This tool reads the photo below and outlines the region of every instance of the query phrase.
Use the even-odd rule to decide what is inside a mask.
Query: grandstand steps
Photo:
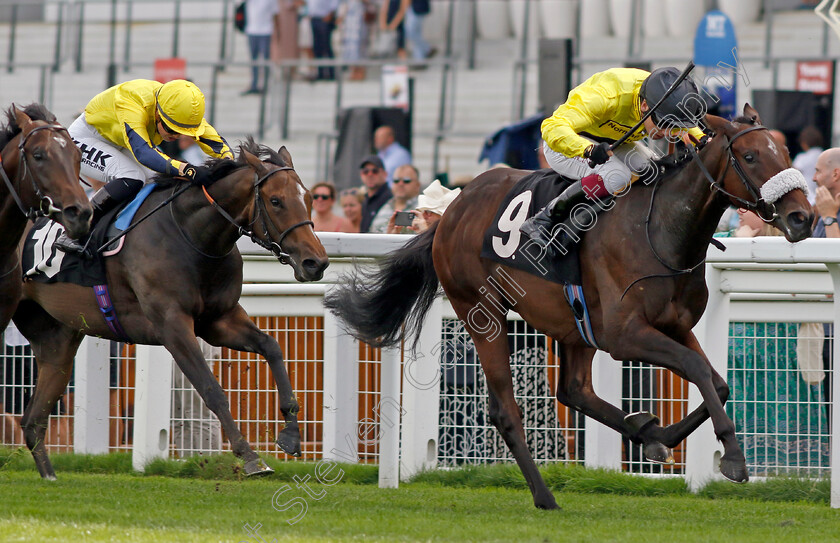
[[[500,128],[514,121],[514,65],[522,44],[516,38],[477,41],[475,70],[468,70],[463,55],[454,74],[453,94],[448,97],[447,122],[451,134],[441,144],[439,169],[448,169],[451,178],[475,174],[485,166],[476,162],[485,138]],[[284,143],[292,151],[297,167],[308,184],[315,181],[317,134],[333,132],[336,109],[336,85],[296,81],[291,85],[292,103],[288,121],[289,138],[280,138],[280,97],[269,95],[266,107],[264,142],[275,148]],[[69,28],[62,38],[65,53],[58,71],[47,78],[46,102],[62,123],[70,123],[83,105],[106,85],[110,29],[106,22],[88,22],[83,26],[82,73],[76,73],[72,50],[78,33]],[[246,135],[255,133],[259,124],[260,104],[257,96],[239,96],[249,81],[247,44],[244,35],[229,31],[226,56],[236,62],[218,75],[214,125],[234,143]],[[425,71],[412,72],[415,79],[413,128],[415,160],[427,182],[432,169],[433,139],[438,123],[441,68],[431,67]],[[213,63],[220,57],[221,21],[213,20],[182,22],[178,54],[188,59],[188,76],[210,95]],[[771,54],[779,56],[818,57],[822,52],[822,24],[810,10],[776,13]],[[131,71],[118,70],[117,80],[153,77],[152,63],[155,58],[171,56],[173,39],[171,23],[136,23],[131,30],[130,60],[133,64]],[[55,39],[54,29],[38,23],[22,23],[18,26],[15,62],[52,64]],[[597,39],[585,39],[579,44],[583,62],[579,78],[615,65],[627,56],[628,40],[608,36]],[[12,74],[0,70],[0,105],[32,102],[40,96],[40,70],[36,67],[20,67]],[[693,36],[642,39],[637,47],[641,58],[659,59],[654,65],[680,64],[692,56]],[[342,88],[342,107],[373,106],[382,103],[378,70],[371,68],[366,81],[345,83]],[[765,27],[763,23],[738,26],[739,56],[756,59],[764,54]],[[774,73],[759,61],[744,62],[749,72],[751,88],[770,88]],[[536,113],[536,65],[530,64],[527,71],[527,91],[524,116]],[[117,25],[115,62],[123,63],[126,25]],[[0,59],[5,61],[8,54],[9,25],[0,25]],[[777,75],[780,88],[791,88],[792,77],[788,66]],[[739,103],[750,99],[750,88],[739,88]],[[839,42],[833,35],[829,40],[829,53],[836,54]],[[529,57],[535,58],[535,41],[530,42]]]

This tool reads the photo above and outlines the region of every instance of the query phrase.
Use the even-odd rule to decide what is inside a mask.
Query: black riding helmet
[[[685,78],[660,106],[656,108],[652,115],[653,120],[656,125],[661,127],[661,121],[667,117],[668,124],[676,128],[691,128],[696,126],[704,114],[703,107],[704,102],[696,85],[690,78]],[[640,98],[646,101],[649,107],[653,108],[662,98],[671,86],[681,75],[678,69],[673,67],[656,69],[643,82],[640,91]]]

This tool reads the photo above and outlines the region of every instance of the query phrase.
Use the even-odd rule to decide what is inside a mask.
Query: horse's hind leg
[[[300,435],[297,417],[299,406],[294,394],[284,362],[282,351],[276,340],[258,328],[250,319],[242,307],[238,306],[230,312],[215,321],[202,331],[202,336],[210,343],[241,351],[254,352],[263,356],[268,363],[278,390],[281,411],[286,425],[276,438],[277,445],[288,454],[299,457],[301,453]]]
[[[71,376],[75,354],[84,336],[79,332],[65,326],[46,313],[40,306],[30,301],[25,301],[20,304],[14,318],[15,323],[31,344],[38,366],[38,374],[35,391],[24,412],[21,423],[26,443],[32,454],[39,472],[43,478],[55,480],[55,473],[48,457],[44,442],[50,414],[67,387]]]
[[[177,320],[170,318],[164,327],[164,345],[173,356],[178,366],[201,397],[205,404],[217,417],[230,442],[233,453],[245,462],[244,468],[246,475],[268,474],[273,473],[263,462],[242,435],[230,412],[228,400],[222,388],[209,368],[193,333],[193,321],[184,315],[183,319]]]
[[[635,442],[643,444],[645,456],[648,460],[660,463],[674,463],[672,451],[650,435],[648,423],[639,428],[633,424],[634,419],[629,417],[626,412],[604,400],[595,393],[592,382],[591,365],[595,350],[590,348],[584,348],[564,345],[560,365],[560,374],[557,386],[557,397],[558,401],[615,430]]]
[[[554,497],[545,484],[527,447],[520,409],[515,401],[510,364],[510,355],[507,341],[504,335],[492,339],[470,330],[470,334],[474,342],[477,354],[486,378],[490,393],[489,410],[489,417],[502,436],[508,448],[513,455],[528,484],[533,496],[535,506],[542,509],[559,509]],[[504,318],[500,317],[497,322],[504,323]],[[456,305],[456,313],[462,314]],[[467,315],[469,308],[462,315]]]

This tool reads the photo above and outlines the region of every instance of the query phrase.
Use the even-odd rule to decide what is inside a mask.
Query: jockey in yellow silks
[[[698,142],[704,135],[697,125],[706,111],[705,103],[692,79],[684,79],[644,123],[644,128],[630,135],[622,145],[611,151],[610,145],[630,131],[654,105],[658,103],[680,76],[677,68],[662,68],[652,72],[631,68],[616,68],[595,74],[569,93],[567,101],[558,107],[551,117],[544,120],[541,126],[543,151],[548,164],[559,174],[577,180],[542,210],[523,224],[520,230],[545,250],[550,244],[552,228],[572,205],[586,198],[593,199],[621,193],[636,179],[652,167],[653,151],[639,142],[643,138],[660,139],[667,136],[672,141],[679,138],[687,144]]]
[[[208,180],[207,168],[173,159],[156,147],[163,141],[174,141],[183,135],[194,139],[205,153],[216,158],[234,158],[228,144],[204,118],[205,97],[197,86],[185,80],[174,80],[164,84],[151,80],[137,79],[118,84],[96,95],[87,105],[83,113],[67,129],[82,153],[81,178],[105,184],[91,198],[94,210],[94,222],[106,212],[122,202],[134,196],[147,181],[157,174],[181,175],[198,184],[205,184]],[[83,252],[83,245],[63,235],[55,241],[58,248],[67,252]]]

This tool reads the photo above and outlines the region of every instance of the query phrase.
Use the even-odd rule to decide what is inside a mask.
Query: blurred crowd
[[[364,66],[355,63],[370,58],[390,58],[411,59],[421,62],[435,55],[437,51],[423,38],[423,20],[431,12],[431,0],[246,0],[244,31],[248,38],[251,59],[256,62],[307,59],[340,59],[348,63],[347,80],[362,80],[367,76]],[[290,76],[311,81],[327,81],[336,79],[335,69],[331,66],[313,67],[290,71]],[[269,70],[256,64],[252,69],[251,84],[242,94],[260,94],[265,88]],[[338,45],[338,56],[332,47]]]

